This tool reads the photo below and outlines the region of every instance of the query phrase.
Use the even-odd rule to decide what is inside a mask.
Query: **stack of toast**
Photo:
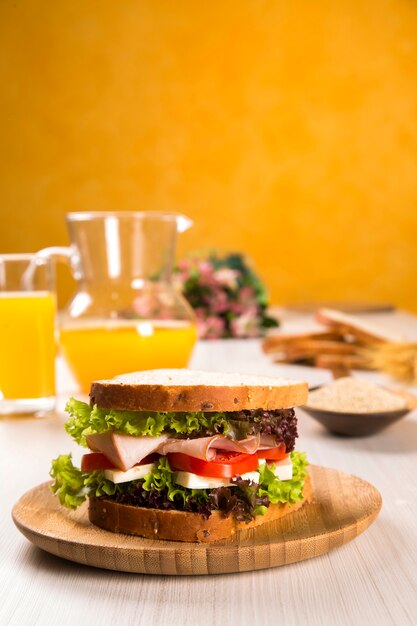
[[[397,333],[384,327],[363,320],[354,315],[347,314],[333,309],[322,308],[318,310],[315,317],[319,325],[317,329],[309,332],[293,334],[285,334],[281,332],[268,335],[263,342],[263,348],[264,352],[271,355],[275,362],[282,363],[304,364],[332,370],[335,376],[345,376],[353,369],[370,369],[368,349],[386,343],[397,342],[403,340]]]

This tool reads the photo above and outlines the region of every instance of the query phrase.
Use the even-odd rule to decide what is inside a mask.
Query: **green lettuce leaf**
[[[307,466],[308,464],[305,453],[295,451],[290,454],[293,465],[293,475],[291,480],[280,481],[274,474],[272,470],[274,466],[270,469],[267,463],[265,463],[259,467],[260,478],[258,492],[258,496],[267,496],[269,500],[272,504],[289,502],[288,503],[293,504],[303,499],[303,494],[304,480],[307,474]]]
[[[207,490],[197,490],[185,488],[174,483],[176,473],[170,467],[166,457],[162,457],[150,473],[142,480],[118,484],[106,479],[102,471],[84,472],[73,465],[71,454],[63,455],[52,461],[50,475],[54,480],[51,489],[59,498],[61,504],[68,508],[75,509],[85,501],[87,497],[113,496],[118,493],[123,493],[130,490],[132,486],[140,482],[144,490],[151,491],[166,492],[167,498],[172,502],[176,501],[180,506],[185,506],[191,497],[203,505],[209,500]]]
[[[160,492],[166,490],[167,498],[173,503],[177,497],[181,501],[184,507],[191,497],[196,498],[202,505],[209,501],[208,491],[204,489],[189,489],[175,483],[176,472],[172,470],[166,457],[161,457],[158,462],[154,465],[153,469],[144,479],[142,486],[145,491],[150,491],[155,490]]]
[[[169,432],[175,434],[193,435],[204,429],[214,434],[219,432],[225,434],[229,428],[227,418],[224,413],[178,413],[158,412],[128,411],[99,408],[95,405],[92,409],[87,403],[71,398],[68,402],[65,409],[70,416],[65,425],[66,432],[80,445],[87,447],[86,436],[97,433],[101,433],[111,430],[116,430],[130,435],[158,437],[163,432]]]
[[[229,428],[229,420],[224,412],[214,412],[210,413],[198,412],[182,412],[180,413],[165,413],[167,422],[166,427],[174,433],[188,435],[198,434],[202,430],[215,434],[217,433],[228,434]]]
[[[307,461],[304,453],[294,452],[290,454],[293,464],[293,478],[287,482],[278,480],[266,463],[259,467],[260,475],[259,483],[239,479],[234,487],[222,487],[215,489],[187,489],[175,483],[176,472],[171,469],[166,457],[161,457],[144,479],[117,485],[106,479],[102,471],[84,472],[74,466],[70,454],[60,456],[52,462],[50,474],[54,481],[50,488],[59,498],[62,505],[68,508],[75,509],[89,497],[114,496],[129,493],[134,485],[148,492],[160,492],[163,499],[173,502],[178,510],[189,510],[200,511],[209,515],[209,511],[218,508],[234,515],[239,519],[249,519],[257,515],[263,515],[267,509],[268,499],[272,504],[289,502],[291,504],[302,500]]]
[[[50,475],[55,481],[51,486],[51,490],[58,496],[61,504],[68,508],[75,509],[84,502],[88,496],[94,496],[99,497],[105,495],[115,495],[118,486],[105,478],[103,472],[99,471],[89,472],[83,472],[74,466],[71,458],[71,454],[63,455],[52,461]]]

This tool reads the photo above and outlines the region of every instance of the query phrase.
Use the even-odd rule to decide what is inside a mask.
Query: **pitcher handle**
[[[25,289],[30,289],[33,284],[34,275],[38,267],[42,262],[56,260],[65,260],[69,263],[74,276],[78,275],[77,274],[76,254],[71,247],[55,246],[53,247],[49,247],[42,249],[34,254],[32,259],[22,277],[22,282]]]
[[[52,247],[47,247],[40,250],[36,253],[36,258],[41,259],[48,259],[60,261],[65,261],[69,263],[73,275],[75,279],[80,279],[79,258],[76,248],[71,246],[50,246]]]
[[[35,255],[40,258],[61,258],[70,259],[73,254],[73,249],[69,246],[50,246],[52,247],[47,247],[40,250]]]

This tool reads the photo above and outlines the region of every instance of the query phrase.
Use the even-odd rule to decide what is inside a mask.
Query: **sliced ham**
[[[223,450],[239,452],[247,454],[253,454],[259,449],[259,435],[253,435],[244,440],[236,441],[229,439],[222,435],[215,435],[215,436],[192,439],[170,439],[161,445],[158,450],[160,454],[165,455],[171,452],[179,452],[201,459],[209,461],[213,460],[216,454],[216,450]]]
[[[156,452],[161,445],[169,438],[166,434],[159,437],[143,436],[133,436],[112,431],[109,431],[104,433],[88,435],[86,439],[88,446],[91,450],[103,453],[116,467],[125,471],[129,469],[139,462],[148,455]]]
[[[263,450],[276,447],[278,444],[276,443],[276,439],[277,439],[276,435],[271,435],[261,434],[260,437],[260,442],[259,449]]]
[[[86,438],[88,446],[92,451],[101,452],[118,468],[126,471],[150,454],[157,452],[162,455],[172,452],[180,452],[201,459],[209,461],[213,460],[216,455],[216,450],[224,450],[249,454],[253,454],[260,448],[274,447],[274,445],[263,445],[263,439],[259,435],[253,435],[243,440],[236,441],[229,439],[223,435],[218,435],[193,439],[183,439],[169,438],[166,434],[159,437],[143,436],[133,436],[113,431],[109,431],[104,433],[88,435]]]

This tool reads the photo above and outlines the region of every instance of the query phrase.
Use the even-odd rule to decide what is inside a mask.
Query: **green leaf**
[[[106,479],[102,471],[84,472],[74,466],[72,462],[71,454],[63,455],[52,461],[50,475],[55,481],[51,486],[51,490],[58,496],[61,504],[68,508],[75,509],[84,502],[88,496],[114,495],[117,489],[117,485]]]
[[[86,436],[97,433],[101,433],[111,430],[117,431],[136,436],[150,436],[157,437],[163,432],[190,435],[197,434],[202,430],[214,434],[219,433],[226,434],[229,428],[228,421],[225,413],[185,413],[152,412],[136,411],[127,411],[99,408],[95,405],[92,409],[87,403],[71,398],[66,405],[66,410],[70,417],[65,425],[66,432],[79,444],[87,448]]]
[[[69,414],[70,418],[66,421],[65,428],[66,432],[78,443],[84,446],[87,446],[85,439],[84,432],[89,426],[90,420],[91,408],[87,403],[71,398],[67,403],[64,410]]]
[[[265,315],[263,315],[261,321],[261,326],[265,329],[277,327],[279,326],[279,321],[276,319],[272,317]]]
[[[146,475],[142,486],[145,491],[162,491],[166,490],[168,499],[173,502],[177,498],[182,501],[184,507],[191,496],[197,497],[200,502],[208,501],[208,495],[206,490],[193,490],[185,488],[175,483],[176,472],[172,470],[166,457],[161,457],[150,473]]]
[[[280,481],[273,472],[274,464],[270,468],[267,463],[262,464],[259,468],[260,477],[258,493],[261,496],[267,496],[272,504],[289,502],[291,504],[295,503],[303,499],[303,494],[304,480],[307,474],[306,468],[308,464],[305,453],[296,452],[292,452],[290,456],[293,464],[293,475],[291,480]]]

